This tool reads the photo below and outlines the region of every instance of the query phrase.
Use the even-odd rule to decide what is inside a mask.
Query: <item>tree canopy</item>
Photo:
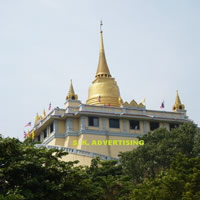
[[[56,149],[36,148],[32,140],[29,139],[22,142],[14,138],[4,138],[0,135],[0,200],[34,200],[36,199],[41,200],[45,199],[54,200],[75,200],[79,199],[84,200],[135,200],[144,199],[148,200],[152,199],[159,200],[195,200],[200,199],[200,136],[199,130],[193,123],[187,123],[170,131],[163,129],[158,129],[143,136],[140,139],[144,140],[144,145],[132,151],[120,154],[120,162],[114,161],[101,161],[99,158],[93,159],[89,167],[77,166],[77,162],[65,162],[61,160],[62,156],[67,156],[66,152]]]
[[[176,154],[181,153],[189,157],[194,157],[199,155],[200,151],[200,134],[198,129],[193,123],[187,123],[183,125],[170,131],[163,129],[158,129],[152,132],[150,132],[139,139],[144,140],[144,145],[137,148],[137,149],[130,152],[121,153],[120,155],[122,164],[125,172],[131,176],[135,183],[139,183],[143,182],[145,178],[154,178],[161,170],[165,170],[169,168],[173,160],[176,159]]]

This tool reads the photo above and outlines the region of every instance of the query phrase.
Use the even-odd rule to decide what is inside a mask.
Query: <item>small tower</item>
[[[67,97],[66,95],[66,100],[77,100],[78,98],[79,97],[75,94],[74,89],[72,84],[72,80],[71,79],[69,91]]]
[[[176,92],[176,97],[175,104],[174,104],[172,109],[174,112],[183,111],[185,110],[185,108],[184,104],[181,104],[181,101],[178,93],[178,89]]]

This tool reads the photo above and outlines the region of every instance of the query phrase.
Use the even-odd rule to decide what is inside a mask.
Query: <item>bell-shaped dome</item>
[[[118,107],[121,105],[120,100],[120,94],[118,86],[114,78],[110,78],[98,77],[92,84],[89,89],[87,104],[94,105],[104,105]]]

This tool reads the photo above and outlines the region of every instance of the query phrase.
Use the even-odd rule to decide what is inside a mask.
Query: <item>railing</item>
[[[97,157],[98,157],[103,160],[118,160],[116,161],[120,160],[118,158],[114,158],[109,156],[104,156],[106,155],[91,152],[83,150],[70,148],[68,147],[67,147],[52,145],[38,144],[34,145],[38,148],[44,147],[48,149],[56,149],[65,151],[69,153],[80,155],[82,155],[94,158]]]
[[[144,116],[155,117],[157,118],[162,117],[170,119],[182,119],[186,118],[184,115],[184,113],[177,113],[170,111],[151,110],[148,110],[144,108],[136,107],[122,107],[116,108],[118,107],[99,106],[83,104],[80,104],[79,112],[80,111],[86,111],[84,112],[91,111],[101,113],[107,113],[122,114],[120,115],[127,114],[134,114]]]

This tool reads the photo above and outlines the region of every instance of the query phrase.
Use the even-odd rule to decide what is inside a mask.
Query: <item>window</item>
[[[40,135],[39,136],[38,134],[37,139],[40,143]]]
[[[44,132],[44,138],[48,137],[47,136],[47,129],[45,129]]]
[[[54,126],[53,122],[50,126],[50,132],[51,134],[54,130]]]
[[[130,129],[137,130],[141,129],[140,128],[140,122],[137,120],[131,120],[129,121],[130,127]]]
[[[120,128],[120,126],[119,119],[109,119],[109,127],[112,128]]]
[[[172,123],[170,125],[169,123],[170,129],[170,131],[173,129],[178,127],[180,125]]]
[[[159,123],[157,122],[150,122],[150,130],[152,131],[158,128],[159,128]]]
[[[99,127],[99,118],[97,117],[88,117],[88,125],[90,126]]]

